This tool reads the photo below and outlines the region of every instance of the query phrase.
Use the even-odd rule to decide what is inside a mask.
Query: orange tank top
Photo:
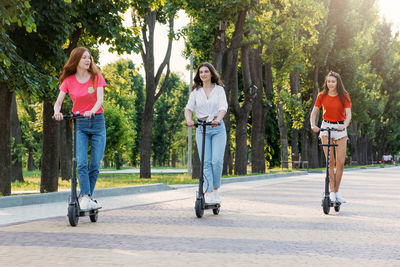
[[[348,99],[348,101],[345,97],[344,107],[341,102],[339,95],[335,96],[331,96],[327,94],[321,93],[320,93],[317,98],[315,105],[318,108],[323,107],[323,119],[327,121],[337,122],[338,121],[344,121],[346,117],[345,112],[345,108],[351,108],[351,105],[350,98],[349,94],[345,94]]]

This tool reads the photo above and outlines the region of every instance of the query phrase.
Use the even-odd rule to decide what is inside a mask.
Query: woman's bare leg
[[[334,152],[334,148],[332,146],[330,149],[330,153],[329,172],[329,179],[330,191],[332,192],[336,192],[335,190],[336,186],[336,182],[334,170],[335,164]],[[328,142],[328,137],[326,136],[322,136],[321,139],[322,144],[327,144]],[[325,146],[323,147],[325,155],[325,161],[327,158],[327,147]],[[333,143],[333,139],[331,139],[331,144]]]
[[[339,190],[340,185],[343,173],[345,159],[346,155],[347,143],[347,137],[345,137],[335,141],[335,143],[339,145],[336,148],[336,166],[335,181],[334,192],[338,192]]]

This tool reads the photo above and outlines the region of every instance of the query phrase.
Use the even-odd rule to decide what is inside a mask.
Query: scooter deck
[[[205,209],[211,209],[220,208],[221,206],[221,204],[219,203],[205,203]]]
[[[340,202],[330,202],[330,206],[332,207],[337,206],[341,206],[342,203]]]
[[[94,215],[96,211],[97,211],[102,208],[97,208],[99,209],[94,209],[86,211],[80,211],[79,214],[80,217],[92,215]]]

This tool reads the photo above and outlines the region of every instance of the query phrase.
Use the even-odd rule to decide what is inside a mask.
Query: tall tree
[[[39,84],[43,77],[39,77],[36,83],[30,80],[36,76],[40,75],[35,69],[20,56],[15,43],[10,38],[8,31],[20,26],[25,31],[31,32],[36,30],[36,26],[30,9],[30,5],[28,1],[23,2],[14,0],[7,0],[0,3],[0,14],[1,18],[0,27],[0,97],[3,101],[0,101],[0,126],[4,133],[0,137],[0,194],[5,195],[11,194],[11,182],[10,177],[11,173],[11,148],[10,119],[12,96],[14,88],[23,88],[30,89]]]
[[[147,1],[136,1],[132,3],[133,8],[132,17],[134,26],[141,29],[141,33],[142,43],[139,47],[145,71],[145,103],[141,125],[140,170],[140,178],[151,178],[151,168],[150,164],[151,150],[151,136],[153,124],[154,108],[154,104],[164,91],[170,75],[170,61],[174,31],[174,17],[178,8],[175,2],[166,2],[165,4],[160,1],[156,1],[151,3]],[[164,58],[157,71],[155,71],[155,61],[154,57],[155,39],[154,37],[156,22],[163,24],[168,24],[169,30],[169,39],[166,52]],[[163,84],[159,84],[163,72],[166,67],[166,72]]]

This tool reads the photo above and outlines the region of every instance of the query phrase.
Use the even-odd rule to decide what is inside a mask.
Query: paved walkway
[[[170,174],[179,173],[186,173],[189,171],[186,169],[179,169],[175,168],[167,169],[158,169],[152,168],[151,171],[151,173],[166,173]],[[140,173],[140,169],[123,169],[121,170],[115,170],[109,171],[103,170],[105,171],[100,171],[100,173],[105,173],[103,174],[110,173],[124,173],[128,174],[133,173]]]
[[[22,213],[18,223],[0,226],[0,266],[70,266],[74,265],[113,266],[309,266],[400,266],[400,210],[399,206],[400,168],[393,168],[346,171],[343,180],[342,194],[348,201],[338,214],[332,210],[329,215],[324,215],[320,206],[323,188],[323,174],[313,174],[223,185],[222,208],[218,217],[207,211],[202,219],[197,219],[193,210],[196,187],[191,187],[161,192],[99,199],[104,207],[97,223],[90,223],[88,217],[81,218],[77,227],[69,227],[66,215],[66,203],[47,204],[42,207],[28,206],[0,209],[1,219],[13,211],[26,209],[26,214],[43,212],[42,219],[26,222]],[[50,212],[56,217],[48,217]]]

